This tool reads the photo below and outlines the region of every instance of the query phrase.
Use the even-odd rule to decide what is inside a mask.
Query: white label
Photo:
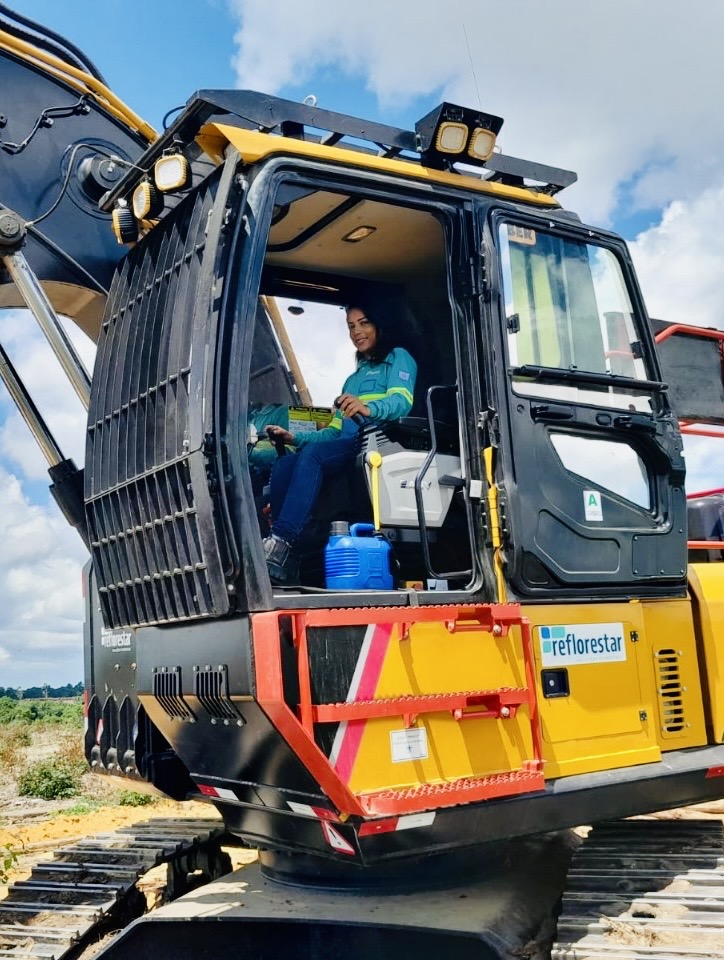
[[[627,660],[625,631],[623,623],[607,623],[569,624],[540,626],[538,629],[542,666],[551,667],[621,661]]]
[[[222,799],[233,801],[237,801],[238,799],[236,795],[232,790],[225,788],[218,787],[215,788],[217,796]]]
[[[289,421],[289,431],[293,433],[304,433],[302,434],[315,433],[317,430],[317,425],[315,421],[294,419],[290,416]]]
[[[583,490],[585,517],[586,521],[591,522],[603,522],[603,517],[601,497],[600,492],[593,490]]]
[[[418,828],[432,825],[435,819],[435,811],[427,812],[402,816],[398,820],[396,830],[401,830]]]
[[[396,763],[408,761],[426,759],[428,755],[427,733],[424,727],[415,727],[409,729],[390,731],[392,761]]]
[[[483,495],[483,491],[482,480],[476,479],[471,479],[469,483],[469,495],[470,499],[481,499]]]

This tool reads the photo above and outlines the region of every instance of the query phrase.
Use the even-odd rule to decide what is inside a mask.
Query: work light
[[[184,189],[190,182],[190,166],[186,157],[181,153],[173,153],[161,157],[154,165],[154,179],[156,187],[163,192]]]

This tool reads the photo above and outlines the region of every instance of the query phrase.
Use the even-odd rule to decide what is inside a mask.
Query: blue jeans
[[[273,522],[272,529],[275,535],[293,545],[298,539],[313,510],[324,478],[345,473],[353,464],[358,450],[358,444],[355,435],[316,443],[311,443],[301,448],[297,454],[289,454],[278,459],[274,465],[270,481],[270,496]]]

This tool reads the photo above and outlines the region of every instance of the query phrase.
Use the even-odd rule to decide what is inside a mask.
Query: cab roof
[[[499,194],[544,206],[559,206],[552,196],[578,179],[576,173],[491,151],[488,156],[477,155],[472,142],[481,133],[486,143],[493,143],[504,120],[481,111],[444,102],[420,120],[413,131],[380,124],[301,103],[246,90],[200,90],[189,101],[174,123],[148,148],[135,167],[101,200],[100,207],[108,212],[152,172],[155,162],[167,153],[183,152],[192,164],[200,158],[210,156],[218,162],[222,158],[225,141],[242,148],[243,159],[251,163],[273,153],[332,160],[395,175],[416,177],[450,186]],[[209,167],[202,166],[202,177]]]

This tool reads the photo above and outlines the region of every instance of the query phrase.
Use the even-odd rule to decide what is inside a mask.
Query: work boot
[[[262,543],[269,575],[272,582],[279,585],[286,583],[290,577],[290,565],[292,548],[291,544],[277,536],[273,534],[264,539]]]

